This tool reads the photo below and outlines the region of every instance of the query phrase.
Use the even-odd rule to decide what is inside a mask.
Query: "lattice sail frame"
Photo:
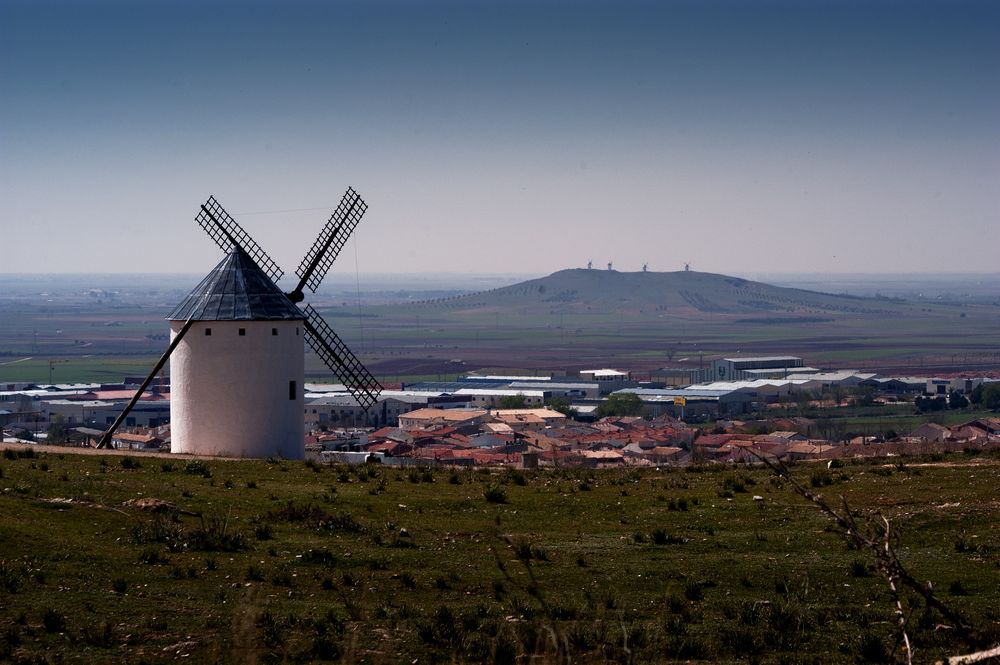
[[[312,292],[316,291],[349,237],[369,207],[353,188],[349,187],[337,208],[328,221],[297,269],[295,274],[300,278],[306,278],[306,284]],[[309,271],[314,262],[317,262],[311,273]]]
[[[283,276],[284,272],[238,223],[222,207],[214,197],[210,196],[206,204],[201,206],[201,210],[195,219],[198,223],[223,251],[229,252],[234,244],[243,249],[272,280],[276,282]]]
[[[306,331],[305,340],[330,369],[341,381],[366,412],[376,403],[383,388],[377,380],[348,348],[334,331],[311,305],[307,305],[303,310],[306,316]]]

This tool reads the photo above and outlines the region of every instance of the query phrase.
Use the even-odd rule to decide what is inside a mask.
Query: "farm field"
[[[208,460],[119,454],[87,454],[7,446],[0,458],[0,660],[31,662],[296,662],[339,659],[357,662],[695,662],[824,663],[889,662],[900,655],[890,593],[867,552],[851,548],[832,522],[766,469],[727,468],[510,471],[325,466],[309,462]],[[850,462],[840,468],[801,464],[791,469],[796,478],[837,505],[842,495],[865,524],[875,524],[877,510],[892,522],[899,559],[920,581],[932,581],[939,597],[977,629],[984,647],[1000,641],[1000,504],[996,496],[1000,457],[955,454],[923,459]],[[907,626],[920,663],[972,650],[938,612],[926,609],[907,591],[902,598],[915,609]]]
[[[611,273],[577,270],[477,293],[457,294],[453,291],[405,304],[389,302],[385,292],[370,293],[361,306],[347,304],[342,293],[321,292],[312,301],[350,347],[383,382],[450,378],[469,370],[572,371],[600,366],[623,366],[638,371],[679,364],[696,366],[705,359],[726,354],[795,354],[818,366],[866,369],[888,373],[924,375],[961,370],[986,373],[1000,371],[1000,307],[988,301],[906,301],[895,298],[859,298],[780,288],[719,275],[700,273]],[[124,375],[144,375],[168,343],[165,317],[197,280],[194,276],[163,278],[104,275],[23,283],[6,277],[0,299],[0,380],[41,382],[120,381]],[[318,358],[307,352],[306,373],[313,380],[332,380]],[[417,291],[410,295],[424,296],[434,292]],[[405,290],[394,297],[406,300]]]
[[[430,368],[437,359],[440,372],[455,371],[441,361],[459,358],[468,364],[505,367],[516,357],[522,368],[562,367],[573,371],[603,363],[647,370],[681,362],[696,364],[702,357],[741,353],[745,355],[796,354],[825,367],[846,367],[923,374],[960,368],[984,371],[1000,369],[1000,307],[986,303],[908,301],[894,298],[860,298],[789,289],[708,273],[618,273],[589,270],[569,270],[491,291],[404,305],[389,305],[367,309],[363,318],[328,308],[324,313],[348,335],[364,335],[383,357],[372,361],[375,368],[387,373]]]

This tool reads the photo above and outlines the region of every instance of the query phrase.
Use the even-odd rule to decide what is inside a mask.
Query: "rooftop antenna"
[[[303,289],[308,288],[315,293],[329,269],[367,209],[367,205],[350,186],[338,206],[302,260],[296,272],[299,281],[293,290],[282,295],[275,282],[285,273],[211,195],[202,207],[195,220],[227,255],[242,254],[262,273],[263,289],[271,292],[286,304],[274,301],[233,303],[230,295],[228,304],[224,297],[221,304],[210,299],[189,297],[170,315],[172,320],[184,322],[158,362],[122,413],[102,437],[98,447],[108,447],[115,432],[195,321],[219,321],[208,311],[239,307],[242,313],[233,320],[255,320],[254,314],[276,308],[290,315],[286,318],[303,319],[305,341],[367,412],[377,402],[382,386],[312,306],[296,307],[305,298]],[[262,320],[270,320],[266,313]]]

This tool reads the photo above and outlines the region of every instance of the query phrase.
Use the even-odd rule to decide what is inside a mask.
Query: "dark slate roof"
[[[218,321],[241,320],[300,320],[306,317],[243,250],[235,247],[170,314],[166,319],[183,321],[188,319]]]

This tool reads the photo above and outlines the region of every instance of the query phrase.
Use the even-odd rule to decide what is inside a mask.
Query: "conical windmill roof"
[[[306,317],[296,306],[243,250],[235,247],[171,313],[166,319],[183,321],[188,319],[217,321],[254,320],[302,320]]]

